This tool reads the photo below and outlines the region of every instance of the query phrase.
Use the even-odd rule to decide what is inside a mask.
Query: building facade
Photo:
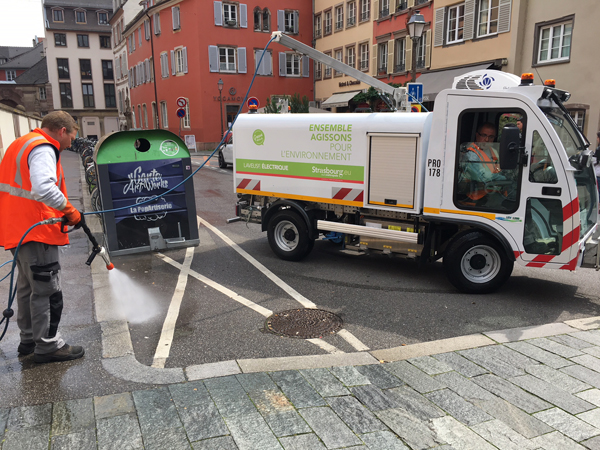
[[[79,123],[81,136],[99,138],[103,135],[119,129],[114,76],[113,58],[109,20],[112,10],[112,0],[43,0],[46,35],[44,49],[46,54],[49,80],[52,85],[54,108],[68,111]]]
[[[164,0],[147,2],[144,10],[126,26],[124,34],[128,50],[130,96],[136,119],[136,126],[140,128],[164,128],[187,137],[189,143],[196,141],[198,149],[210,149],[217,143],[242,104],[263,50],[274,31],[280,30],[310,46],[312,37],[312,2],[308,0],[270,0],[259,3],[243,3],[223,1]],[[249,95],[259,99],[262,107],[269,96],[306,95],[312,101],[314,97],[310,60],[278,44],[272,43],[264,56]],[[179,118],[176,111],[182,107],[186,117]],[[176,104],[180,97],[182,106]],[[242,112],[248,111],[244,104]]]
[[[596,133],[600,128],[600,92],[596,87],[600,81],[600,63],[597,57],[598,32],[596,28],[600,22],[600,3],[593,1],[563,2],[558,0],[513,0],[513,7],[517,20],[514,27],[518,29],[518,39],[513,39],[511,53],[509,59],[509,71],[518,74],[529,72],[534,74],[536,84],[541,84],[547,79],[555,79],[557,88],[567,90],[572,96],[565,105],[594,148],[596,144]]]
[[[135,1],[119,0],[113,0],[113,15],[110,20],[112,32],[112,42],[114,62],[114,71],[118,113],[119,113],[119,130],[128,130],[136,127],[136,116],[131,104],[129,85],[129,78],[127,42],[124,36],[124,32],[126,24],[132,21],[140,12],[143,8],[141,4]]]

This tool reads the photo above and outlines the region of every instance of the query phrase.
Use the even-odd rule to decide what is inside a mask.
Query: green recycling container
[[[194,246],[199,244],[194,190],[192,178],[180,185],[192,172],[190,153],[183,141],[177,135],[165,130],[118,131],[105,136],[97,144],[94,153],[94,159],[103,210],[118,209],[102,215],[107,249],[111,255],[131,254],[153,250]],[[174,190],[159,198],[162,194],[174,188]]]

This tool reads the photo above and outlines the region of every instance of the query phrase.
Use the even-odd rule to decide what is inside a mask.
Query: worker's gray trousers
[[[36,242],[28,242],[21,246],[17,255],[17,266],[18,270],[17,285],[17,323],[20,329],[20,338],[22,343],[26,344],[36,342],[35,354],[44,354],[53,352],[65,344],[57,330],[61,317],[63,302],[60,280],[59,247]]]

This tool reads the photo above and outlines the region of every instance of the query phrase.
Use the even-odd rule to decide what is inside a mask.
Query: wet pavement
[[[527,280],[526,272],[519,272],[509,288],[523,304],[520,312],[504,311],[499,316],[538,314],[537,326],[490,332],[491,326],[460,335],[461,327],[450,339],[435,339],[437,315],[421,311],[429,339],[400,339],[390,333],[403,325],[389,323],[389,345],[382,338],[376,347],[364,345],[361,323],[360,305],[344,305],[345,332],[314,342],[262,333],[267,313],[309,305],[312,297],[336,312],[344,290],[366,289],[359,270],[332,274],[329,296],[316,296],[303,283],[333,262],[325,243],[317,243],[325,264],[314,259],[308,272],[297,273],[289,265],[273,274],[267,267],[261,273],[246,250],[274,267],[265,241],[254,246],[255,232],[239,222],[227,229],[236,245],[222,246],[220,230],[209,225],[226,219],[223,202],[233,206],[236,197],[207,176],[195,181],[197,195],[203,195],[201,236],[195,263],[186,264],[186,250],[115,258],[113,262],[124,277],[121,286],[98,260],[90,268],[84,264],[90,250],[84,233],[71,233],[71,243],[62,254],[65,307],[60,329],[67,342],[86,347],[86,357],[73,362],[35,365],[30,357],[17,358],[18,330],[14,322],[0,347],[0,449],[117,449],[332,449],[336,448],[395,449],[600,449],[600,317],[570,319],[568,314],[551,313],[553,295],[589,304],[589,308],[571,307],[577,318],[598,314],[596,298],[587,296],[593,286],[562,283],[547,285],[553,277]],[[404,263],[381,261],[370,280],[377,293],[394,288],[390,276],[399,266],[417,279],[400,293],[418,304],[423,296],[418,277],[428,277],[429,294],[440,297],[441,308],[456,294],[431,266],[423,276]],[[160,327],[172,304],[159,299],[171,296],[182,276],[188,279],[168,360],[152,357],[162,338]],[[77,155],[69,152],[62,155],[71,199],[75,206],[89,203],[87,188],[77,177],[81,165]],[[526,293],[539,288],[558,291],[538,300],[550,303],[541,309]],[[209,171],[228,176],[232,170],[218,168],[211,159]],[[468,304],[490,302],[493,297],[469,298]],[[0,298],[7,298],[7,283],[0,283]],[[98,232],[101,224],[88,215],[90,226]],[[282,280],[283,276],[302,288],[300,293]],[[361,266],[361,261],[344,260],[344,264]],[[6,251],[0,255],[0,264],[10,256]],[[206,155],[194,155],[195,164]],[[127,294],[133,282],[135,295]],[[213,334],[221,338],[208,341]]]

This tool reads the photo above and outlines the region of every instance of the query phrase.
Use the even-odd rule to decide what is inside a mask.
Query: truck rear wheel
[[[269,244],[274,253],[281,259],[291,261],[299,261],[309,254],[314,245],[314,240],[309,237],[308,228],[306,223],[298,214],[291,210],[281,210],[274,214],[269,222],[267,232]]]
[[[479,231],[473,231],[459,237],[449,244],[443,258],[444,269],[449,280],[461,292],[478,294],[489,293],[498,289],[511,275],[514,263],[509,258],[504,250],[496,240]]]

